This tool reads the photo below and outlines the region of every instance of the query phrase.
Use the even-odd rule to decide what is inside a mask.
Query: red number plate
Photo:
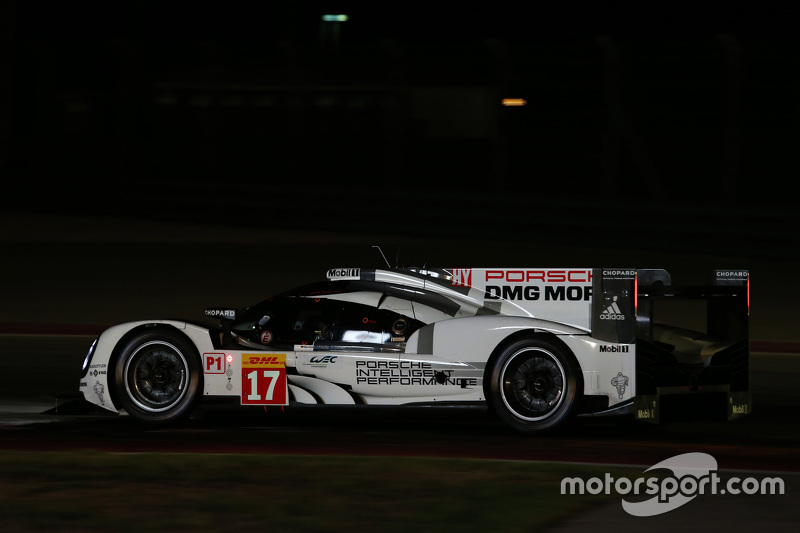
[[[242,369],[242,388],[241,405],[288,405],[287,381],[285,364],[286,360],[285,354],[243,354]]]

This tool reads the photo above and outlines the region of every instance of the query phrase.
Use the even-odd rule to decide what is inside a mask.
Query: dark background
[[[0,102],[1,164],[5,189],[0,205],[7,212],[123,215],[158,220],[194,220],[259,227],[451,237],[600,246],[626,246],[777,259],[796,258],[798,221],[795,212],[800,73],[797,9],[788,3],[701,2],[697,3],[511,2],[474,6],[461,3],[323,2],[76,2],[4,0],[2,4],[2,96]],[[346,13],[347,22],[321,22],[325,13]],[[502,98],[525,98],[525,107],[503,107]]]

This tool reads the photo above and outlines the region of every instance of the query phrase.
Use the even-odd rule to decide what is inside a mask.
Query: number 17
[[[273,400],[275,387],[280,377],[281,372],[277,370],[263,370],[263,378],[269,380],[265,400],[268,402]],[[258,402],[262,400],[261,394],[258,393],[259,377],[259,371],[255,370],[245,376],[250,380],[250,392],[247,396],[247,401]]]

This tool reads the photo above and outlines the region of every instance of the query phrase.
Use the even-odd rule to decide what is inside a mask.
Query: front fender
[[[113,372],[117,347],[130,336],[143,329],[150,327],[170,327],[179,330],[188,337],[197,349],[198,353],[213,351],[213,344],[210,337],[208,328],[177,320],[150,320],[130,322],[113,326],[105,330],[97,339],[94,351],[84,369],[79,385],[79,390],[87,401],[109,411],[117,413],[118,409],[110,393],[113,388],[109,382],[109,377]]]

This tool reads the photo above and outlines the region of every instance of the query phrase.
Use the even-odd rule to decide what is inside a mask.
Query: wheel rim
[[[186,393],[188,370],[187,362],[181,351],[171,344],[163,341],[152,341],[139,346],[126,363],[124,373],[124,381],[127,393],[136,406],[146,411],[155,413],[167,410],[179,403]]]
[[[538,421],[551,416],[563,403],[567,379],[564,369],[557,357],[550,352],[541,348],[525,348],[513,354],[504,365],[501,372],[501,397],[507,409],[517,417],[527,421]]]

